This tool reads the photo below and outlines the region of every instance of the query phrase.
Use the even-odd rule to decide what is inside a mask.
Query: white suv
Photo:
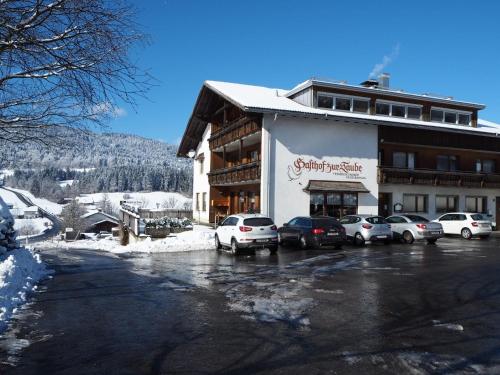
[[[444,234],[458,234],[466,239],[470,239],[474,236],[477,236],[481,238],[488,238],[492,231],[491,223],[484,215],[477,213],[469,213],[460,212],[456,213],[447,213],[432,221],[438,222],[442,225]]]
[[[278,239],[277,228],[272,219],[268,217],[258,214],[237,214],[229,216],[222,221],[216,230],[215,241],[216,248],[220,249],[224,246],[228,246],[233,254],[238,254],[241,249],[245,249],[268,248],[272,254],[277,251],[278,243]]]

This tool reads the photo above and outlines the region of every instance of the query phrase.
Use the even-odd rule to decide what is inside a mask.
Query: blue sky
[[[283,88],[290,88],[311,76],[345,80],[356,85],[367,78],[377,64],[388,62],[382,70],[391,73],[391,86],[415,93],[433,93],[485,104],[487,108],[479,117],[500,123],[500,21],[500,2],[494,1],[363,1],[248,1],[132,0],[139,10],[138,21],[151,38],[151,45],[133,52],[138,56],[140,65],[148,70],[159,82],[150,93],[149,100],[140,100],[135,110],[124,105],[122,114],[110,123],[112,131],[133,133],[170,142],[179,142],[204,79],[219,80]]]

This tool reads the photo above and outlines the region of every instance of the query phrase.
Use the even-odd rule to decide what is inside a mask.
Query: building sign
[[[288,176],[290,181],[299,179],[303,172],[314,173],[319,173],[336,177],[340,176],[349,179],[367,179],[364,176],[364,166],[360,163],[347,160],[340,160],[331,162],[324,160],[306,159],[302,157],[298,157],[292,164],[288,166]]]

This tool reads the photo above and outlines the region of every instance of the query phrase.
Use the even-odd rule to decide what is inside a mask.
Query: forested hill
[[[6,143],[0,140],[0,153],[2,157],[0,161],[0,169],[29,169],[58,168],[62,169],[73,168],[120,167],[132,165],[137,166],[146,166],[159,165],[184,169],[189,168],[191,164],[190,160],[183,158],[176,158],[177,146],[169,144],[156,140],[149,139],[134,135],[115,133],[88,133],[76,132],[67,137],[62,147],[46,147],[35,143],[17,144]]]
[[[14,170],[12,174],[7,174],[3,180],[6,185],[28,190],[36,196],[52,199],[56,201],[83,193],[108,192],[159,191],[172,191],[188,194],[192,191],[192,160],[176,157],[177,146],[133,135],[113,133],[76,133],[61,147],[45,147],[38,144],[10,144],[0,143],[0,169]],[[71,179],[70,185],[63,182]]]

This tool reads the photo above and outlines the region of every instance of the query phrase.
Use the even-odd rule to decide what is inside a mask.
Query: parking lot
[[[468,240],[446,237],[433,246],[418,242],[408,246],[399,243],[302,251],[291,248],[280,248],[275,256],[266,250],[258,251],[255,255],[235,257],[225,252],[207,251],[161,254],[116,255],[84,249],[42,251],[43,257],[56,272],[54,278],[46,281],[28,306],[18,313],[9,330],[0,341],[0,373],[5,374],[132,374],[199,373],[205,374],[278,373],[341,374],[382,373],[395,374],[500,373],[500,359],[500,239]]]

